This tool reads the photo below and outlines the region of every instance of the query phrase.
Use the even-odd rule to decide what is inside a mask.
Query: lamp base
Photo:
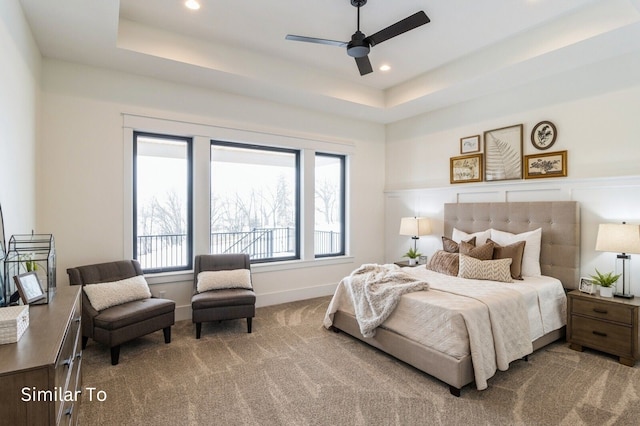
[[[634,297],[634,295],[633,294],[623,293],[614,293],[613,295],[614,297],[618,297],[628,299],[633,299]]]

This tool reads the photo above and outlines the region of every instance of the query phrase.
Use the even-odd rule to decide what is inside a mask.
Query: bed
[[[524,307],[530,320],[530,350],[534,351],[564,337],[566,316],[564,292],[578,287],[579,277],[580,216],[578,202],[564,201],[546,202],[476,203],[453,203],[444,205],[444,226],[445,236],[452,237],[454,232],[464,231],[469,234],[490,229],[494,229],[515,234],[542,229],[539,262],[542,277],[527,277],[516,286],[523,295],[518,299],[524,301]],[[401,297],[396,310],[381,326],[377,327],[373,337],[364,337],[352,309],[337,300],[340,290],[339,286],[328,310],[325,325],[336,331],[342,331],[448,384],[451,394],[459,396],[463,387],[478,380],[479,372],[474,372],[474,360],[471,354],[479,358],[478,351],[450,348],[445,349],[427,334],[420,336],[402,331],[402,323],[420,315],[415,310],[425,309],[422,303],[427,303],[431,309],[457,311],[449,314],[454,319],[458,311],[447,307],[454,295],[440,291],[439,274],[429,271],[423,266],[405,269],[409,273],[430,283],[430,290],[406,294]],[[536,310],[527,302],[535,291],[550,293],[556,301],[557,309],[546,326],[540,327],[534,323],[532,312]],[[455,346],[456,336],[451,335],[445,339],[455,341],[449,346]],[[546,290],[535,290],[538,286]]]

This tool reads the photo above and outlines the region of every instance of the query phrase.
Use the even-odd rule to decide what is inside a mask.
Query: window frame
[[[281,152],[295,155],[295,178],[294,191],[295,199],[294,203],[295,207],[295,230],[294,235],[296,248],[293,256],[274,257],[270,258],[250,259],[251,265],[255,264],[279,262],[297,260],[301,260],[301,188],[301,150],[293,148],[287,148],[261,145],[248,143],[224,141],[211,139],[210,144],[209,164],[211,164],[211,151],[214,146],[224,146],[243,149],[252,149],[258,151]],[[209,211],[211,211],[211,207],[213,188],[210,188],[209,201]],[[211,239],[211,229],[209,229],[209,240]],[[209,252],[211,247],[211,241],[209,241]],[[212,167],[210,165],[210,180]]]
[[[186,227],[186,264],[182,266],[172,267],[150,268],[142,268],[144,273],[152,274],[183,271],[188,271],[193,269],[194,248],[193,229],[194,231],[193,206],[194,199],[193,194],[193,138],[185,136],[181,136],[149,132],[139,131],[134,130],[132,143],[133,147],[132,170],[132,248],[132,258],[138,260],[137,243],[138,234],[137,230],[138,210],[138,204],[137,193],[138,189],[137,180],[137,159],[138,137],[145,137],[186,142],[187,154],[186,160],[187,166],[187,174]]]
[[[326,157],[336,158],[340,160],[340,206],[341,206],[339,214],[340,220],[340,232],[341,230],[340,238],[341,250],[338,252],[318,254],[314,252],[314,257],[317,259],[340,256],[344,256],[346,253],[346,180],[346,155],[321,152],[316,151],[314,158],[319,156]],[[315,192],[314,194],[314,208],[315,206]],[[316,178],[314,168],[314,179]],[[315,207],[314,209],[314,216],[315,214]]]

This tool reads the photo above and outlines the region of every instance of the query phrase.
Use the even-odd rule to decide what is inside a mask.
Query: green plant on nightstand
[[[597,284],[601,287],[600,291],[600,295],[604,297],[612,297],[612,287],[617,281],[622,274],[615,274],[612,272],[605,273],[601,273],[596,269],[596,275],[590,275],[590,278]]]
[[[409,258],[409,264],[412,265],[416,264],[417,260],[421,255],[415,248],[411,248],[402,256]]]

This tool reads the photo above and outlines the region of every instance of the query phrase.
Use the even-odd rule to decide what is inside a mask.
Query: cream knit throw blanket
[[[343,283],[347,289],[353,301],[356,317],[363,337],[373,337],[378,326],[383,323],[396,307],[401,296],[407,293],[429,289],[428,283],[406,273],[397,265],[389,264],[384,265],[372,264],[365,264],[352,272],[349,277],[343,278]]]

